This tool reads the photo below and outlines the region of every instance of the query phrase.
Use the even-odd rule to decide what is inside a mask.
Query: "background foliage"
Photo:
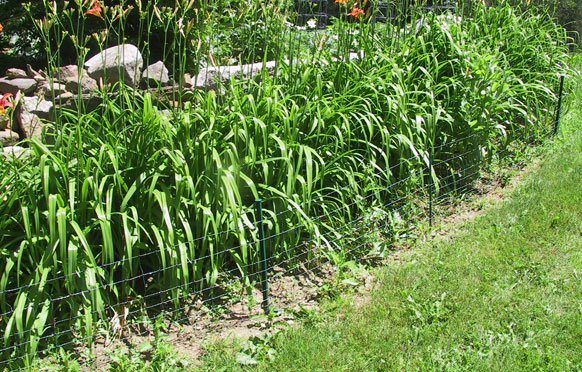
[[[259,47],[255,52],[255,56],[263,56],[266,49],[275,50],[278,42],[276,37],[279,26],[268,21],[263,12],[263,6],[269,7],[274,2],[223,0],[208,2],[196,0],[193,9],[186,14],[186,18],[193,21],[196,32],[192,32],[192,40],[205,40],[201,35],[214,34],[213,45],[206,44],[199,46],[193,43],[189,57],[193,60],[188,69],[195,71],[199,68],[193,61],[212,52],[216,57],[217,61],[225,64],[236,63],[236,58],[248,53],[250,34],[261,37],[255,43]],[[10,67],[24,67],[27,62],[37,69],[47,65],[46,57],[38,31],[34,27],[32,19],[42,19],[45,15],[44,0],[30,2],[30,15],[23,6],[24,0],[6,0],[0,3],[0,24],[4,25],[4,32],[0,34],[0,72]],[[133,11],[127,16],[124,37],[130,42],[136,43],[139,39],[144,40],[148,38],[147,56],[149,61],[167,60],[167,53],[164,49],[164,45],[169,43],[174,36],[171,30],[165,30],[161,22],[152,22],[146,27],[140,26],[140,17],[137,11]],[[519,0],[511,0],[516,4],[538,8],[540,12],[548,12],[556,17],[557,22],[567,29],[571,37],[578,41],[578,36],[582,31],[582,0],[533,0],[526,2]],[[66,40],[59,52],[63,64],[76,64],[77,58],[70,40]],[[466,0],[463,5],[468,11],[477,4],[484,2],[490,6],[499,6],[504,1],[496,0]],[[87,23],[86,35],[103,30],[103,24],[96,18]],[[101,3],[111,6],[127,4],[131,5],[134,1],[124,0],[105,0]],[[75,9],[71,1],[57,0],[58,9]],[[175,7],[176,0],[158,0],[159,7]],[[91,55],[99,50],[99,44],[94,40],[88,45],[91,49]],[[407,0],[395,0],[395,7],[408,6]],[[331,14],[338,15],[335,3],[328,8]],[[292,2],[287,0],[279,4],[292,9]],[[197,9],[210,9],[212,16],[197,11]],[[119,41],[112,37],[105,46],[111,46]],[[426,4],[427,0],[416,3],[410,2],[410,6]],[[264,27],[271,29],[260,32],[254,32]],[[271,51],[267,58],[272,59],[275,53]]]

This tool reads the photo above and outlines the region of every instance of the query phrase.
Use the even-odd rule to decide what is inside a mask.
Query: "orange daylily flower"
[[[0,24],[0,32],[4,31],[3,30],[3,26],[4,25]]]
[[[102,14],[101,14],[103,10],[98,0],[94,0],[92,8],[91,8],[84,13],[84,15],[92,15],[96,16],[100,18],[103,18]]]
[[[5,93],[0,100],[0,114],[4,114],[7,107],[12,108],[14,107],[13,103],[8,99],[14,95],[11,93]]]
[[[12,93],[5,93],[0,99],[0,107],[8,107],[13,108],[13,103],[9,101],[9,98],[14,96],[13,95]]]
[[[335,3],[340,3],[338,4],[345,5],[347,1],[347,0],[335,0]]]
[[[355,16],[353,17],[358,18],[364,14],[364,10],[360,8],[356,7],[355,6],[351,12],[346,15],[351,16]]]

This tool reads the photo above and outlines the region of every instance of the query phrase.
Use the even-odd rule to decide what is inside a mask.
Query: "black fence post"
[[[560,80],[559,94],[558,99],[558,103],[556,112],[556,116],[554,130],[553,134],[556,135],[559,129],[559,125],[561,113],[562,100],[563,92],[564,79],[564,75],[561,75]]]
[[[266,243],[265,239],[263,218],[262,205],[262,199],[255,199],[255,206],[256,220],[258,224],[258,230],[259,238],[258,245],[261,264],[260,266],[261,278],[261,285],[263,298],[262,305],[264,312],[268,314],[270,312],[269,303],[269,291],[267,270],[268,264],[268,259],[266,249]]]

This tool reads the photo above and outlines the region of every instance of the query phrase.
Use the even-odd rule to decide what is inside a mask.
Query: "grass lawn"
[[[327,320],[307,323],[284,332],[260,346],[266,350],[275,350],[275,357],[271,360],[264,352],[256,365],[243,365],[236,360],[236,352],[218,345],[206,355],[202,370],[228,371],[239,370],[291,371],[582,371],[582,120],[580,100],[575,99],[563,123],[562,134],[545,149],[541,162],[524,177],[509,199],[464,225],[453,235],[417,245],[402,255],[401,260],[383,269],[378,287],[361,306],[346,305]]]

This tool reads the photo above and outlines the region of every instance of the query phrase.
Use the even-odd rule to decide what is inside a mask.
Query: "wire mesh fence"
[[[51,272],[26,284],[1,290],[2,310],[0,317],[5,325],[4,342],[0,350],[0,369],[15,371],[26,369],[37,358],[63,348],[68,349],[116,340],[120,341],[152,333],[152,324],[161,316],[170,321],[180,323],[196,322],[202,315],[228,313],[236,304],[247,316],[262,311],[270,312],[290,305],[281,290],[268,291],[287,277],[315,275],[327,266],[334,264],[334,253],[341,253],[342,259],[371,262],[382,259],[396,242],[433,219],[433,209],[469,191],[487,165],[511,159],[512,148],[483,155],[484,149],[478,146],[459,153],[453,149],[464,148],[476,138],[472,135],[427,149],[432,155],[429,164],[419,161],[410,166],[413,159],[406,159],[392,166],[394,170],[407,164],[408,176],[345,202],[336,208],[322,211],[320,215],[308,216],[305,222],[277,231],[269,226],[287,226],[283,223],[273,224],[272,220],[284,219],[289,212],[283,211],[271,216],[263,216],[260,203],[256,205],[256,220],[246,230],[247,238],[238,245],[222,246],[210,254],[169,265],[163,263],[165,254],[178,255],[190,243],[205,239],[219,240],[226,232],[196,238],[188,242],[105,264],[89,266],[64,275],[51,276]],[[160,263],[159,267],[142,267],[137,270],[125,270],[131,260],[144,257]],[[196,268],[209,261],[220,262],[219,269],[202,277],[195,276]],[[105,302],[109,292],[119,291],[123,286],[132,288],[114,302]],[[70,291],[72,280],[90,283],[85,290]],[[322,195],[317,202],[321,203],[342,193],[342,189]],[[410,188],[406,183],[414,179],[425,179],[421,186]],[[352,209],[356,204],[364,205],[368,213],[356,214]],[[245,253],[253,258],[242,264],[236,258]],[[45,300],[32,303],[27,300],[43,293]],[[354,213],[350,218],[335,219],[338,214],[343,215]],[[531,135],[524,141],[526,145],[539,136]],[[168,275],[179,279],[178,285],[168,279]],[[97,277],[113,279],[102,284]],[[49,295],[45,290],[50,284],[52,288]]]

